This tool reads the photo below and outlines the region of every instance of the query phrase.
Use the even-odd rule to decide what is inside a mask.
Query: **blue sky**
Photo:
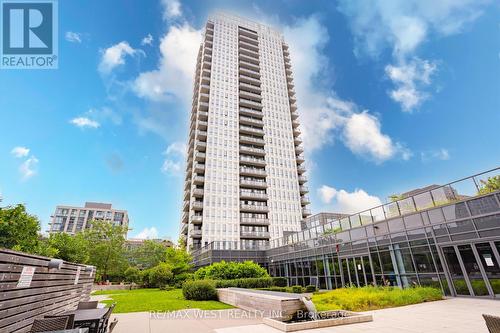
[[[192,78],[201,29],[209,13],[219,10],[228,11],[273,25],[282,31],[290,45],[308,166],[313,213],[325,210],[353,212],[386,201],[387,195],[434,183],[443,183],[498,166],[500,159],[500,5],[492,1],[297,1],[180,1],[170,0],[140,1],[59,1],[59,70],[0,70],[0,192],[4,204],[25,203],[42,221],[45,229],[56,204],[80,205],[87,201],[104,201],[129,211],[132,229],[128,236],[165,236],[177,239],[182,197],[184,154]]]

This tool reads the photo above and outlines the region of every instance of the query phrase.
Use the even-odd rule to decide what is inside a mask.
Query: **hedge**
[[[200,301],[205,300],[216,300],[218,299],[214,281],[204,280],[196,280],[194,281],[188,281],[184,282],[182,289],[183,295],[186,300],[196,300]]]

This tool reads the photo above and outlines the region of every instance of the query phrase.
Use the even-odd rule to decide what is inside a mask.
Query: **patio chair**
[[[75,314],[69,314],[65,315],[47,315],[43,317],[46,318],[54,318],[67,317],[68,319],[66,327],[66,329],[73,329],[74,323]]]
[[[96,309],[98,304],[98,301],[88,301],[86,302],[79,302],[77,308],[78,309]]]
[[[62,317],[52,318],[35,319],[29,332],[32,333],[52,331],[61,330],[65,330],[67,326],[68,318],[68,316],[60,316]]]
[[[109,320],[111,314],[115,307],[116,303],[113,303],[108,309],[108,310],[100,323],[100,327],[99,332],[104,333],[108,332],[107,331]]]
[[[111,333],[112,333],[112,332],[117,324],[118,323],[118,319],[116,318],[110,323],[108,332]]]
[[[484,314],[482,315],[486,323],[486,325],[490,333],[500,333],[500,317]]]

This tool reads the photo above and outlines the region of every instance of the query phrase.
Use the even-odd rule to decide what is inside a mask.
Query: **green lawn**
[[[232,308],[232,306],[216,301],[195,301],[185,300],[182,294],[182,289],[177,289],[166,291],[157,289],[137,289],[133,290],[120,290],[98,291],[93,293],[93,295],[108,295],[113,300],[104,301],[105,304],[117,303],[113,313],[121,313],[147,311],[169,311],[193,308],[205,310],[215,310]]]
[[[419,287],[403,289],[388,287],[368,287],[354,288],[341,288],[326,292],[317,293],[313,295],[312,300],[318,310],[322,311],[342,309],[353,311],[366,311],[414,304],[442,299],[442,295],[441,290],[428,287]]]

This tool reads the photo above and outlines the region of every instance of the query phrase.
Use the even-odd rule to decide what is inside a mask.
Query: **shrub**
[[[272,285],[278,287],[287,287],[288,283],[287,284],[287,279],[284,277],[274,277],[272,278],[273,282]]]
[[[173,274],[169,265],[164,263],[160,263],[160,264],[150,269],[149,278],[149,286],[155,287],[159,287],[168,285],[172,283],[173,281]]]
[[[246,288],[267,288],[273,285],[273,278],[244,278],[242,279],[220,280],[215,280],[216,288],[227,288],[231,287]]]
[[[295,285],[290,288],[292,288],[292,292],[295,293],[302,293],[303,291],[303,287],[299,285]]]
[[[305,287],[305,291],[309,293],[312,293],[317,291],[317,287],[314,285],[309,285]]]
[[[125,277],[125,281],[129,282],[130,283],[135,283],[137,284],[141,282],[141,272],[138,268],[134,267],[131,266],[126,269],[124,273]]]
[[[251,261],[239,262],[229,262],[221,261],[199,269],[195,273],[195,279],[199,280],[203,279],[220,280],[227,280],[247,278],[255,278],[270,277],[266,270],[257,264]]]
[[[184,282],[182,289],[183,295],[185,299],[190,300],[199,300],[197,301],[206,300],[217,300],[217,293],[214,282],[209,280],[198,280],[194,281],[188,281]]]
[[[194,275],[191,273],[179,273],[181,274],[174,275],[174,279],[173,283],[176,288],[182,288],[182,285],[184,282],[189,280],[189,281],[194,279]]]

